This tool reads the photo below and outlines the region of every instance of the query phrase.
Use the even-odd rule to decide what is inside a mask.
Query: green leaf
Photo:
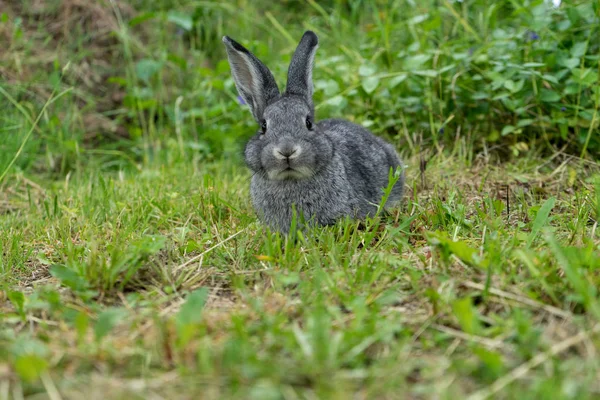
[[[409,24],[413,25],[418,24],[428,19],[429,18],[429,14],[425,13],[427,14],[423,14],[417,15],[408,20],[408,24]]]
[[[338,82],[332,79],[328,79],[330,80],[319,80],[315,82],[315,87],[319,89],[319,90],[323,90],[325,95],[328,96],[332,96],[338,93],[339,93],[340,89]]]
[[[570,83],[564,87],[563,91],[563,95],[572,95],[580,93],[581,89],[580,85],[579,85],[575,83]]]
[[[574,68],[572,71],[572,75],[573,81],[585,87],[588,87],[598,82],[598,73],[592,69],[586,68]]]
[[[403,73],[390,79],[388,84],[387,87],[391,89],[392,88],[393,88],[404,81],[407,77],[408,75]]]
[[[187,297],[185,302],[175,317],[178,337],[178,345],[181,347],[185,346],[193,336],[197,329],[197,324],[201,322],[203,315],[202,311],[208,298],[209,291],[205,286],[191,293]]]
[[[555,91],[550,90],[546,89],[541,89],[540,96],[540,100],[544,102],[551,103],[557,102],[561,100],[561,98],[560,94]]]
[[[16,358],[14,364],[14,368],[21,378],[29,382],[33,382],[38,379],[41,374],[48,369],[48,362],[43,358],[38,355],[34,354],[27,354]]]
[[[280,283],[286,286],[290,285],[294,285],[300,282],[301,280],[300,275],[296,272],[288,272],[290,273],[284,275],[280,275],[278,279]]]
[[[463,262],[468,265],[487,269],[489,261],[480,257],[477,249],[470,247],[465,241],[455,241],[448,237],[447,233],[443,232],[433,232],[429,234],[429,241],[432,245],[437,246],[441,250],[444,257],[448,259],[451,254],[455,256]]]
[[[456,69],[456,64],[449,64],[437,70],[435,70],[436,74],[439,75],[444,73],[448,71]]]
[[[62,265],[52,265],[49,270],[50,274],[61,281],[64,286],[68,287],[74,291],[78,291],[87,289],[89,285],[87,281],[80,276],[77,272]]]
[[[130,246],[134,251],[137,255],[138,258],[146,258],[151,255],[153,255],[163,249],[166,243],[166,237],[161,235],[147,235],[132,243]]]
[[[528,63],[524,63],[522,66],[525,68],[533,68],[542,67],[546,65],[545,63],[534,62],[530,62]]]
[[[569,69],[571,69],[571,70],[579,66],[580,64],[580,59],[578,58],[568,58],[570,59],[566,59],[562,60],[562,64]]]
[[[46,371],[48,364],[46,360],[49,353],[48,349],[44,343],[39,340],[26,335],[19,335],[11,345],[10,352],[14,358],[14,362],[13,366],[16,372],[25,380],[31,382],[36,380],[42,372]]]
[[[338,95],[333,97],[326,101],[326,104],[330,105],[337,108],[344,108],[347,103],[347,101],[345,97],[341,95]]]
[[[522,119],[518,121],[517,126],[517,127],[521,128],[522,127],[528,126],[534,123],[536,121],[533,119]]]
[[[174,10],[168,12],[167,19],[168,21],[173,23],[177,25],[186,31],[190,31],[193,27],[193,20],[191,14],[178,11],[172,11]]]
[[[15,307],[20,315],[23,316],[25,315],[24,310],[25,297],[23,293],[19,291],[9,291],[8,294],[8,298]]]
[[[119,275],[121,291],[125,286],[143,265],[144,261],[164,248],[166,241],[166,237],[159,235],[147,235],[133,242],[129,245],[130,251],[118,262],[114,262],[112,266],[111,276],[115,281]]]
[[[180,69],[185,70],[187,69],[187,60],[184,58],[172,53],[168,53],[167,60],[178,66]]]
[[[202,287],[189,294],[186,298],[186,300],[177,314],[176,320],[179,325],[196,324],[202,320],[202,310],[204,307],[208,298],[209,291],[207,287]]]
[[[408,70],[410,71],[418,69],[422,66],[428,61],[430,60],[431,56],[427,54],[419,54],[414,56],[408,57],[404,60],[404,67]]]
[[[138,15],[131,19],[128,23],[129,27],[133,27],[142,23],[148,20],[153,19],[156,15],[155,13],[151,12],[146,12]]]
[[[366,93],[370,94],[374,92],[378,86],[380,81],[381,80],[377,77],[375,76],[371,76],[366,78],[362,81],[362,86]]]
[[[359,68],[359,75],[364,77],[373,75],[377,70],[376,66],[372,64],[362,64]]]
[[[89,317],[87,313],[83,311],[80,311],[75,318],[74,323],[76,329],[79,342],[82,343],[85,339],[86,334],[89,326]]]
[[[549,217],[550,212],[554,206],[556,199],[555,197],[549,197],[540,208],[537,213],[534,221],[532,227],[532,229],[528,237],[526,247],[529,248],[540,231],[547,222]]]
[[[371,120],[366,119],[366,120],[361,121],[361,125],[367,128],[368,128],[373,125],[374,125],[375,122]]]
[[[99,314],[98,318],[94,326],[94,331],[95,337],[97,341],[101,341],[118,323],[124,319],[127,314],[127,310],[120,308],[112,308],[106,310]]]
[[[516,93],[522,89],[524,85],[524,81],[522,80],[515,82],[509,79],[504,82],[504,87],[512,93]]]
[[[161,63],[155,60],[149,59],[142,59],[136,63],[135,67],[138,78],[147,83],[153,76],[159,72],[162,67]]]
[[[452,309],[454,314],[458,320],[461,327],[463,331],[469,334],[476,335],[480,330],[480,326],[478,318],[475,310],[472,304],[471,298],[467,297],[462,299],[456,300],[452,305]]]
[[[502,360],[502,357],[499,353],[479,347],[473,351],[477,356],[492,373],[496,377],[501,375],[504,369],[504,364]]]
[[[505,125],[501,132],[502,137],[503,136],[505,136],[515,131],[516,128],[514,126],[510,125]]]
[[[585,55],[587,48],[587,42],[583,41],[575,43],[571,48],[570,51],[572,57],[575,58],[579,58]]]
[[[545,81],[547,81],[556,84],[560,83],[559,82],[558,78],[555,77],[555,76],[547,74],[542,75],[542,77]]]
[[[49,352],[47,346],[41,341],[37,339],[31,337],[25,334],[18,336],[16,340],[12,343],[10,352],[16,357],[25,356],[25,355],[34,354],[40,357],[45,358]]]

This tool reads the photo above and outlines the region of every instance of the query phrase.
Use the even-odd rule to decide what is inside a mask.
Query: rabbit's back
[[[382,196],[382,188],[387,188],[390,168],[394,170],[402,167],[402,163],[393,146],[381,138],[376,136],[364,127],[346,120],[338,119],[327,119],[319,122],[319,127],[330,139],[335,149],[335,153],[339,155],[343,163],[346,176],[358,199],[360,199],[362,215],[372,214],[374,208],[372,203],[379,203]],[[402,198],[404,182],[404,173],[394,186],[390,195],[387,205],[392,206]]]

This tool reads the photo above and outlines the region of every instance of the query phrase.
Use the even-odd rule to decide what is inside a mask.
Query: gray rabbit
[[[245,161],[253,173],[250,186],[253,205],[262,221],[273,229],[285,233],[289,232],[293,216],[293,205],[303,220],[322,225],[329,225],[346,216],[359,219],[374,215],[382,198],[384,188],[388,186],[390,169],[402,168],[402,163],[393,147],[361,126],[344,120],[329,119],[316,122],[314,114],[312,72],[315,54],[318,46],[318,37],[313,31],[306,31],[293,55],[288,72],[287,89],[281,94],[270,70],[248,50],[227,36],[223,37],[232,73],[238,92],[250,109],[259,126],[258,132],[250,139],[245,148]],[[385,207],[393,206],[401,200],[404,183],[404,173],[400,176],[393,188]]]

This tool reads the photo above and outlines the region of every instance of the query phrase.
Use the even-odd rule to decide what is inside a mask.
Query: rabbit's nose
[[[272,150],[274,155],[277,159],[293,159],[299,156],[301,152],[301,148],[299,146],[295,145],[294,146],[276,147]]]

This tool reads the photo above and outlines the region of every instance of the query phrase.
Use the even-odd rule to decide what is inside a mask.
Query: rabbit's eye
[[[308,130],[313,130],[313,125],[312,121],[311,121],[309,116],[307,116],[306,121],[306,126]]]
[[[261,122],[261,131],[264,135],[266,132],[267,128],[267,124],[266,120],[263,119]]]

